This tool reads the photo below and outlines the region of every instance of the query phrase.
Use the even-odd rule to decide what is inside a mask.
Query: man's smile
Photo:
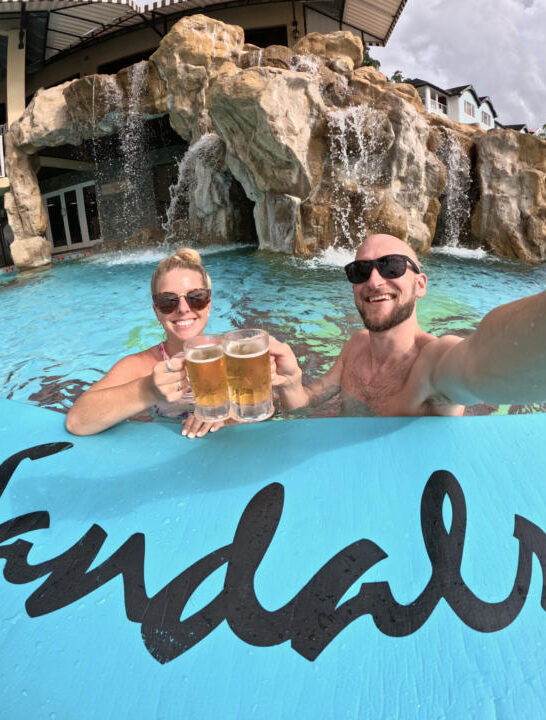
[[[366,302],[373,303],[393,300],[397,296],[393,293],[383,293],[381,294],[366,296],[365,300]]]

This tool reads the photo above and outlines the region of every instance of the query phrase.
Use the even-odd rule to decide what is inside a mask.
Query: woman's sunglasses
[[[346,265],[345,270],[349,281],[354,284],[359,284],[368,281],[371,275],[373,268],[376,268],[381,277],[388,279],[393,279],[398,278],[404,275],[406,271],[408,262],[414,272],[419,274],[421,271],[415,262],[410,258],[404,255],[398,254],[389,254],[373,260],[356,260]]]
[[[178,295],[170,292],[166,292],[153,295],[153,301],[155,305],[162,313],[169,314],[173,312],[178,308],[180,298],[183,296],[187,304],[190,309],[196,311],[204,309],[210,301],[211,293],[211,289],[193,289],[186,293],[182,293]]]

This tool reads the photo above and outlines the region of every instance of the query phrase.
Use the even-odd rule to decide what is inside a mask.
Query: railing
[[[435,100],[431,98],[430,101],[430,108],[431,112],[434,112],[447,115],[447,107],[446,105]]]

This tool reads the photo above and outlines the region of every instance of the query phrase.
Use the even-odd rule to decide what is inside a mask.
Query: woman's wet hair
[[[196,249],[183,247],[179,249],[175,254],[162,260],[157,267],[151,279],[151,289],[152,295],[156,294],[159,281],[162,276],[171,270],[176,269],[186,269],[198,272],[203,280],[203,287],[211,289],[211,280],[202,264],[201,256]]]

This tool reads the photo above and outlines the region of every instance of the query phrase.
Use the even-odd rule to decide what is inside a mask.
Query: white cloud
[[[524,122],[533,128],[546,123],[546,0],[411,0],[406,6],[386,48],[371,48],[371,56],[381,61],[381,71],[390,76],[397,68],[407,77],[419,77],[445,88],[469,83],[474,86],[479,95],[489,95],[501,121],[506,124]]]

